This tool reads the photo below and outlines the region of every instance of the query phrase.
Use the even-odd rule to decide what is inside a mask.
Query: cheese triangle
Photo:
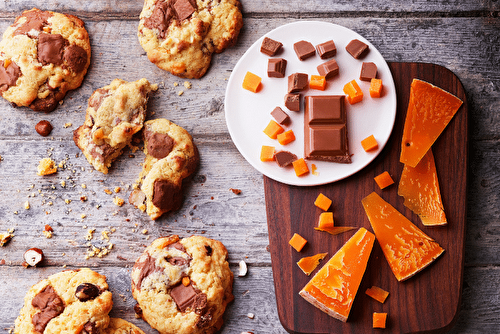
[[[299,293],[304,299],[321,310],[329,315],[342,321],[346,322],[350,312],[353,302],[367,266],[368,260],[375,240],[375,236],[364,228],[360,228],[314,276]]]
[[[387,202],[382,199],[377,193],[373,192],[362,200],[362,204],[369,219],[377,239],[388,262],[390,267],[398,281],[403,281],[411,277],[429,265],[444,252],[444,249],[436,242],[425,234]]]

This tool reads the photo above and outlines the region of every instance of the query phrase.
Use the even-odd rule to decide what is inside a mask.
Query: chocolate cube
[[[372,78],[376,78],[377,74],[377,66],[372,62],[363,62],[362,65],[360,76],[360,80],[367,81],[371,81]]]
[[[317,68],[319,74],[327,79],[329,79],[339,74],[339,67],[335,59],[332,59],[320,65]]]
[[[347,52],[352,56],[357,59],[364,57],[369,50],[369,46],[361,41],[357,39],[353,39],[346,47]]]
[[[300,111],[300,94],[286,94],[285,96],[284,103],[287,108],[292,111]]]
[[[289,76],[288,77],[288,93],[294,93],[298,92],[307,88],[308,84],[308,75],[304,73],[295,73]]]
[[[271,113],[272,117],[274,117],[277,123],[282,124],[282,125],[285,124],[289,123],[290,119],[289,115],[284,112],[280,107],[276,107]]]
[[[279,58],[272,58],[268,60],[268,68],[267,73],[268,71],[268,77],[283,78],[284,78],[286,69],[287,62],[285,59]]]
[[[315,55],[315,49],[313,45],[309,42],[303,40],[294,44],[294,49],[299,59],[302,61]]]
[[[335,44],[332,39],[328,41],[320,44],[316,46],[316,49],[321,59],[327,59],[332,57],[336,55],[336,48]]]
[[[283,45],[282,43],[274,40],[267,37],[265,37],[262,42],[260,51],[265,54],[269,55],[270,56],[275,56],[281,49]]]

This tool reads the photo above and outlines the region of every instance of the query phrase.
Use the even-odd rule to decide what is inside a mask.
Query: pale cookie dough
[[[150,245],[136,262],[131,273],[132,281],[132,293],[137,302],[135,309],[136,313],[140,316],[161,334],[213,334],[221,328],[223,321],[223,317],[227,304],[233,300],[232,288],[233,276],[227,261],[228,255],[227,250],[221,242],[200,236],[193,236],[181,239],[176,235],[157,239]]]
[[[240,1],[236,0],[145,0],[143,9],[140,15],[140,21],[138,29],[138,35],[140,44],[147,53],[149,60],[159,67],[177,76],[185,78],[201,78],[206,72],[210,64],[213,53],[219,53],[223,51],[229,46],[235,43],[243,23]]]
[[[66,334],[100,333],[109,326],[109,313],[113,305],[111,292],[109,291],[105,276],[86,268],[80,269],[63,271],[48,277],[31,287],[24,299],[25,303],[15,323],[14,334],[47,334],[51,333]]]
[[[14,24],[7,28],[0,43],[0,94],[15,106],[29,107],[36,111],[49,112],[53,111],[69,90],[77,89],[82,83],[91,59],[91,49],[88,34],[84,26],[84,22],[75,16],[48,11],[43,11],[35,8],[25,12],[15,20]]]
[[[145,334],[143,331],[133,324],[122,319],[118,318],[110,318],[110,322],[108,328],[101,332],[100,334]]]
[[[141,130],[146,116],[147,104],[151,91],[157,90],[157,84],[151,84],[144,78],[134,82],[129,82],[119,79],[113,80],[110,85],[100,88],[93,92],[88,102],[88,106],[84,124],[74,131],[73,138],[75,143],[83,152],[89,163],[93,165],[96,170],[106,174],[113,161],[120,155],[125,147],[130,144],[133,135]]]
[[[179,209],[183,201],[182,186],[183,180],[195,171],[199,162],[199,154],[190,134],[183,128],[165,119],[154,119],[146,122],[143,129],[145,159],[136,188],[129,197],[129,202],[148,214],[154,220],[158,219],[163,213]]]

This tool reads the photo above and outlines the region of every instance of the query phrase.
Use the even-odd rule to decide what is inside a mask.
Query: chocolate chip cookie
[[[75,16],[48,11],[43,11],[35,8],[24,12],[21,16],[16,18],[14,24],[7,28],[0,43],[0,94],[15,106],[29,107],[36,111],[50,112],[55,109],[58,104],[64,97],[68,91],[78,88],[82,83],[91,59],[91,49],[88,34],[84,26],[84,22]]]
[[[228,303],[233,300],[232,290],[233,274],[229,268],[227,250],[221,242],[200,236],[193,236],[181,239],[176,235],[157,239],[150,245],[136,262],[131,273],[132,281],[132,293],[137,302],[135,309],[136,313],[162,334],[208,334],[215,333],[222,325],[223,321],[222,317]]]
[[[151,84],[144,78],[134,82],[129,82],[119,79],[112,80],[111,84],[94,91],[89,100],[84,124],[74,131],[73,138],[75,143],[83,152],[89,163],[93,165],[96,170],[106,174],[113,161],[120,155],[125,147],[130,144],[133,135],[141,130],[146,116],[147,105],[150,93],[158,88],[156,84]]]
[[[210,64],[213,53],[220,53],[235,42],[243,23],[240,1],[234,0],[145,0],[143,9],[140,15],[140,21],[138,29],[138,35],[140,44],[147,53],[149,60],[159,67],[177,76],[185,78],[200,78],[205,74]]]
[[[154,220],[158,219],[163,213],[179,209],[183,201],[182,190],[183,180],[195,171],[199,162],[199,154],[190,134],[183,128],[165,119],[154,119],[146,122],[143,129],[145,159],[136,188],[129,197],[129,202],[148,214]]]
[[[103,331],[101,331],[101,334],[145,334],[143,331],[133,324],[129,322],[119,318],[110,318],[110,322],[108,327]]]
[[[65,333],[102,333],[109,323],[109,313],[113,305],[111,293],[108,289],[108,285],[104,276],[89,269],[77,269],[64,271],[50,276],[31,287],[24,299],[25,303],[15,323],[15,334]]]

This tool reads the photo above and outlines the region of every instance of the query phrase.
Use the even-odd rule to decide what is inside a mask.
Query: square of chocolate
[[[191,2],[192,1],[186,0],[177,0],[174,4],[173,6],[176,13],[179,21],[182,21],[188,18],[194,13],[196,9]],[[195,4],[196,6],[196,2],[194,2]]]
[[[355,39],[350,42],[349,43],[346,47],[347,52],[352,56],[357,59],[364,57],[369,50],[369,46],[361,41],[357,39]]]
[[[302,73],[294,73],[289,76],[288,77],[288,93],[293,93],[298,92],[307,88],[308,84],[308,74]]]
[[[336,55],[336,48],[335,44],[332,39],[328,41],[320,44],[316,46],[316,49],[321,59],[327,59],[332,57]]]
[[[281,49],[283,45],[281,42],[279,42],[267,37],[265,37],[262,42],[260,51],[265,54],[269,55],[270,56],[275,56]]]
[[[285,77],[285,74],[287,62],[285,59],[279,58],[272,58],[268,60],[268,68],[267,73],[268,71],[268,77],[283,78]]]
[[[363,62],[362,65],[360,76],[360,80],[367,81],[371,81],[372,78],[376,78],[377,74],[377,65],[372,62]]]
[[[284,112],[280,107],[276,107],[271,113],[272,117],[280,124],[285,124],[289,123],[290,119],[289,115]]]
[[[324,95],[322,96],[306,96],[305,101],[304,124],[304,155],[306,159],[326,161],[342,163],[352,163],[351,156],[349,153],[347,130],[347,119],[345,107],[345,95]]]
[[[315,55],[315,49],[313,45],[309,42],[302,40],[300,41],[295,43],[293,47],[299,59],[302,61]]]
[[[339,71],[339,67],[335,59],[332,59],[320,65],[317,68],[319,74],[327,79],[333,78],[334,77],[338,75]]]
[[[300,94],[286,94],[285,96],[284,103],[287,108],[292,111],[300,111]]]

